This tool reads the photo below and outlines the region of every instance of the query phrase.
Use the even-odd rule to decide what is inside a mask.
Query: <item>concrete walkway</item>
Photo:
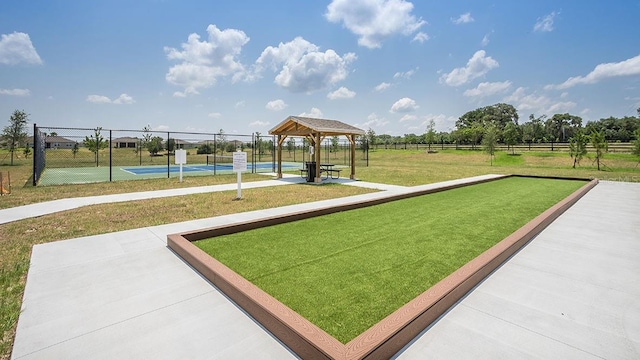
[[[31,218],[91,205],[148,199],[215,192],[237,190],[237,183],[227,184],[151,191],[70,198],[49,201],[4,209],[0,209],[0,224],[7,223],[27,218]],[[296,175],[284,174],[283,179],[257,181],[241,183],[242,189],[248,189],[277,186],[299,183],[304,183],[305,180]],[[347,185],[383,190],[403,189],[399,186],[356,181],[342,178],[344,179],[329,179],[328,182],[339,183]],[[260,173],[267,176],[275,176],[275,173]]]
[[[277,359],[296,358],[293,354],[166,247],[166,234],[249,220],[253,217],[281,214],[340,203],[342,198],[323,201],[80,238],[34,246],[12,357],[16,359],[85,358],[136,358]],[[640,211],[640,184],[602,182],[532,242],[397,356],[404,359],[443,358],[617,358],[638,358],[640,351],[640,309],[634,299],[640,298],[640,224],[637,215]],[[347,181],[343,183],[385,189],[384,185]],[[346,198],[362,200],[381,195],[373,193]],[[403,187],[387,187],[388,191],[403,191]]]

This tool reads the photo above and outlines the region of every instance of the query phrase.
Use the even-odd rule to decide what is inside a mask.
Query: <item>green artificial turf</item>
[[[541,213],[586,183],[581,181],[523,178],[514,177],[354,210],[198,241],[196,245],[342,342],[346,343]]]

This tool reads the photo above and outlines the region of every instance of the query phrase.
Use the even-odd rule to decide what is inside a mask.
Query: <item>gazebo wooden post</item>
[[[347,135],[347,137],[351,145],[350,157],[351,159],[351,166],[350,179],[352,180],[356,180],[355,173],[355,150],[356,144],[355,139],[355,135]]]
[[[321,147],[321,135],[318,131],[315,135],[315,147],[314,145],[315,152],[316,172],[315,183],[321,183],[321,178],[320,167],[321,157],[320,153]]]
[[[277,178],[282,178],[282,145],[284,141],[287,137],[287,135],[278,135],[277,146],[278,167],[277,168]]]

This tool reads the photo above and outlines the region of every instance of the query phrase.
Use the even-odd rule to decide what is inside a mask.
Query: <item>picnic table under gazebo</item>
[[[314,175],[311,180],[316,183],[321,183],[321,173],[328,170],[322,167],[320,154],[322,141],[328,136],[346,136],[350,143],[350,179],[355,179],[355,140],[357,135],[364,135],[365,131],[340,121],[296,116],[290,116],[269,131],[269,135],[277,135],[277,158],[278,162],[277,171],[277,177],[282,179],[282,147],[285,141],[288,136],[301,136],[306,138],[310,145],[314,147],[314,153],[315,161],[310,162],[316,167],[313,169],[305,169]]]

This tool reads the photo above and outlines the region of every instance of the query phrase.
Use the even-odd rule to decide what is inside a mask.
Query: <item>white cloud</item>
[[[479,50],[470,58],[465,67],[455,68],[449,73],[443,74],[440,78],[440,82],[443,82],[450,86],[458,86],[484,75],[490,71],[490,70],[498,67],[499,63],[491,57],[487,56],[485,50]]]
[[[391,84],[386,82],[383,82],[379,84],[373,89],[378,92],[382,92],[383,91],[391,86]]]
[[[323,114],[320,109],[316,108],[317,107],[312,107],[309,113],[305,112],[302,113],[297,116],[305,117],[318,118],[322,118]]]
[[[0,95],[19,96],[29,96],[30,94],[30,90],[28,89],[0,89]]]
[[[424,43],[424,42],[429,40],[430,38],[428,34],[424,32],[418,32],[411,41],[412,42],[416,42]]]
[[[406,79],[410,79],[415,73],[419,68],[417,66],[416,68],[405,72],[396,72],[393,77],[395,79],[403,78]]]
[[[489,43],[490,42],[489,38],[489,34],[485,34],[482,40],[481,41],[481,45],[482,47],[486,47]]]
[[[198,89],[207,88],[216,84],[218,78],[230,76],[236,81],[247,74],[244,67],[237,58],[242,48],[250,39],[243,31],[232,29],[219,30],[214,24],[207,26],[208,40],[200,41],[200,36],[195,33],[190,34],[186,43],[181,44],[182,51],[169,47],[164,48],[168,59],[181,62],[171,67],[165,77],[168,82],[184,88],[183,93],[175,93],[174,96],[186,96],[190,94],[199,94]]]
[[[634,57],[617,63],[603,63],[596,66],[593,71],[585,76],[581,76],[571,77],[561,84],[557,85],[549,85],[545,86],[545,90],[550,90],[555,89],[562,90],[581,84],[593,84],[605,79],[626,76],[635,76],[640,75],[640,54]]]
[[[353,125],[359,128],[366,129],[371,128],[373,129],[382,127],[389,123],[390,122],[383,117],[379,117],[376,113],[372,113],[367,116],[367,121],[363,123],[360,123]]]
[[[326,17],[328,21],[341,24],[346,28],[359,37],[358,44],[369,48],[380,48],[384,39],[396,34],[401,34],[407,36],[415,32],[427,22],[412,15],[413,4],[404,0],[333,0],[327,7]]]
[[[254,127],[264,127],[269,125],[271,123],[267,121],[262,121],[256,120],[258,121],[251,122],[249,125],[249,126]]]
[[[274,79],[276,84],[295,93],[305,92],[310,93],[335,84],[345,79],[348,74],[347,66],[357,58],[354,53],[349,53],[339,56],[334,50],[330,49],[324,52],[319,51],[319,47],[298,36],[289,43],[280,43],[278,47],[269,46],[262,53],[255,63],[256,74],[260,74],[264,69],[269,68],[279,72]]]
[[[39,65],[43,63],[40,57],[34,47],[28,34],[20,32],[14,32],[10,34],[2,34],[0,37],[0,64],[13,65],[22,63]]]
[[[393,104],[390,110],[390,112],[395,113],[401,113],[414,111],[419,107],[413,99],[406,97],[400,99]]]
[[[502,82],[482,82],[475,88],[464,91],[463,95],[469,97],[474,97],[481,98],[493,95],[498,93],[503,92],[509,89],[511,85],[511,81],[506,81]]]
[[[469,23],[475,21],[471,15],[470,12],[466,12],[468,13],[461,14],[457,19],[451,18],[451,21],[455,24],[464,24]]]
[[[549,14],[537,19],[537,21],[534,26],[533,31],[536,32],[550,32],[554,30],[554,17],[560,14],[554,11]]]
[[[327,98],[332,99],[330,100],[343,99],[349,99],[355,97],[356,94],[357,93],[345,87],[340,87],[340,88],[334,91],[327,94]]]
[[[235,107],[236,109],[245,107],[246,106],[246,102],[247,101],[244,100],[236,102]]]
[[[111,103],[111,99],[105,96],[99,95],[89,95],[86,100],[86,101],[94,103]]]
[[[222,114],[218,112],[212,112],[207,115],[208,117],[216,119],[220,118]]]
[[[588,108],[583,109],[580,113],[580,115],[584,116],[588,114],[591,110]]]
[[[117,98],[113,100],[113,104],[131,104],[135,103],[135,100],[130,96],[124,93]]]
[[[538,113],[550,115],[557,113],[563,113],[567,112],[576,106],[576,103],[569,101],[556,101],[544,95],[539,95],[535,93],[527,93],[525,88],[519,87],[510,95],[505,98],[502,102],[513,104],[518,111],[526,111],[530,113]]]
[[[283,100],[279,99],[271,101],[270,101],[266,104],[265,108],[272,111],[279,111],[283,110],[288,106]]]
[[[170,130],[170,127],[167,125],[158,125],[151,130],[156,131],[166,131]]]
[[[89,95],[86,99],[87,102],[96,103],[100,103],[123,104],[132,104],[136,101],[130,96],[123,92],[118,98],[111,100],[109,97],[101,95]]]
[[[415,115],[410,114],[406,114],[400,118],[399,122],[401,123],[407,121],[413,121],[417,119],[417,116]]]

